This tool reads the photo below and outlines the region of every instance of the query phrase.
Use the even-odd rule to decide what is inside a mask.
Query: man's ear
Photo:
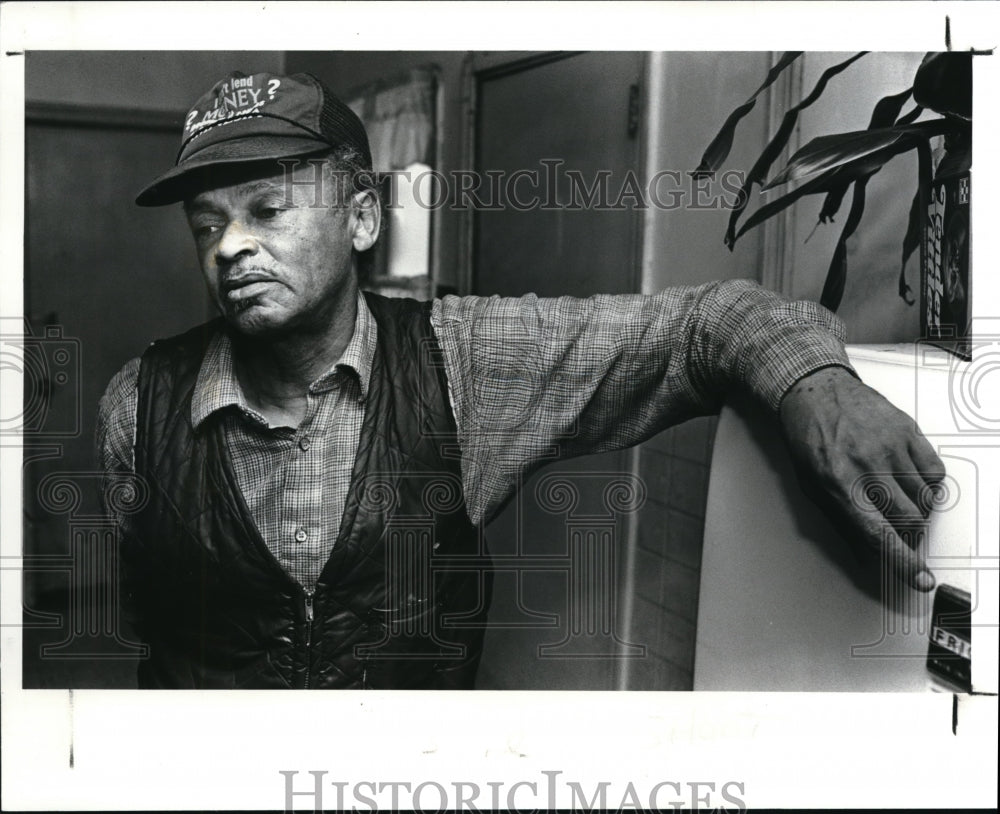
[[[353,194],[353,205],[355,220],[352,238],[353,242],[353,248],[357,251],[366,251],[374,245],[380,233],[381,221],[381,208],[377,196],[369,190]]]

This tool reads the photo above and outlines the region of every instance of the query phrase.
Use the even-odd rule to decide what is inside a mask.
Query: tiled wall
[[[647,646],[647,657],[630,661],[627,667],[626,688],[638,690],[691,690],[693,682],[694,652],[705,506],[712,445],[716,424],[715,416],[692,420],[669,430],[643,445],[639,453],[639,469],[648,491],[647,500],[638,517],[637,545],[634,554],[632,611],[630,642]]]

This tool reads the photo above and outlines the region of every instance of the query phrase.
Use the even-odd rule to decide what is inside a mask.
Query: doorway
[[[538,55],[473,70],[473,167],[481,178],[505,179],[480,195],[497,196],[472,214],[470,286],[471,294],[513,296],[534,293],[541,297],[638,292],[640,213],[621,197],[628,176],[639,171],[638,107],[643,58],[639,53],[560,53]],[[640,655],[641,649],[623,642],[619,577],[630,532],[631,515],[602,512],[602,497],[612,480],[633,472],[634,452],[624,451],[549,464],[529,479],[511,504],[486,529],[496,566],[495,591],[478,685],[481,689],[615,689],[624,657]],[[556,476],[580,496],[573,511],[559,512],[541,506],[536,492]]]
[[[111,537],[100,513],[100,470],[96,461],[94,437],[98,402],[109,381],[128,359],[140,355],[152,337],[173,335],[208,318],[213,311],[198,269],[191,238],[182,212],[136,208],[132,198],[149,179],[174,161],[182,113],[37,103],[26,109],[25,302],[25,412],[38,418],[24,436],[23,503],[24,556],[23,687],[32,688],[132,687],[135,680],[135,649],[120,617],[111,559]]]

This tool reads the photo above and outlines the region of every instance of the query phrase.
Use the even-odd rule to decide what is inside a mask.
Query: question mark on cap
[[[275,92],[280,85],[280,80],[273,78],[269,80],[268,86],[268,90],[269,98],[273,100]]]

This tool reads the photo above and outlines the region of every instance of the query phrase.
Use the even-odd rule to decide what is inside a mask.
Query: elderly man
[[[139,668],[140,687],[463,688],[473,686],[490,596],[489,573],[462,564],[484,560],[481,527],[510,498],[525,476],[547,460],[634,445],[673,423],[717,409],[727,392],[741,388],[778,415],[791,453],[815,497],[851,537],[918,590],[931,590],[934,581],[917,553],[883,530],[884,519],[851,500],[851,486],[869,471],[902,473],[888,485],[911,516],[926,514],[918,492],[944,475],[941,462],[911,421],[852,375],[832,315],[811,303],[789,303],[744,281],[671,289],[656,296],[597,296],[587,299],[446,297],[426,303],[359,294],[354,257],[379,239],[380,212],[365,129],[351,110],[311,76],[232,75],[214,86],[188,113],[177,163],[138,196],[140,206],[183,202],[207,285],[222,318],[154,345],[116,374],[101,402],[98,441],[108,477],[136,476],[147,499],[137,514],[120,518],[125,584],[134,623],[150,652]],[[421,537],[404,533],[408,517],[431,518]]]

